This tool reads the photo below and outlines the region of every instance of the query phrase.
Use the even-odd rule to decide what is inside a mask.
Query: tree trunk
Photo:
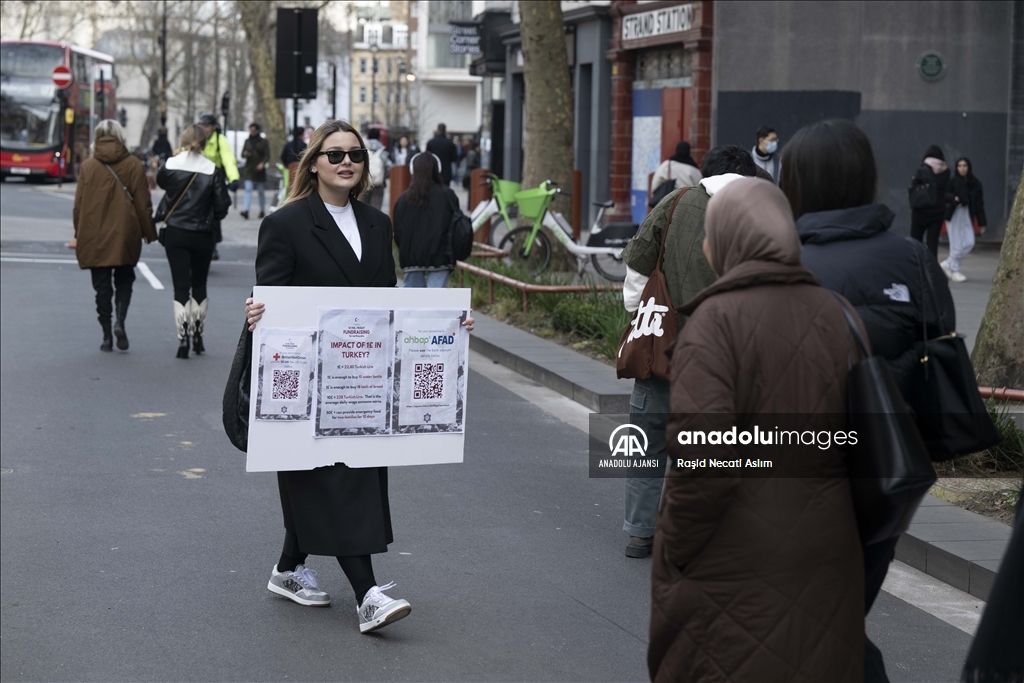
[[[1024,174],[1022,174],[1001,248],[999,261],[986,309],[972,353],[972,363],[981,386],[1002,387],[1024,389]]]
[[[274,36],[275,4],[258,0],[237,0],[237,6],[246,35],[254,85],[256,93],[256,109],[263,117],[272,159],[282,150],[286,140],[286,127],[283,109],[280,102],[275,97],[275,67],[273,50],[270,42]]]
[[[520,27],[524,62],[525,112],[524,166],[522,184],[523,189],[535,188],[548,178],[566,191],[571,191],[574,165],[573,139],[574,135],[573,94],[570,78],[561,4],[556,0],[537,0],[529,2],[520,2]],[[552,268],[556,270],[575,268],[575,258],[566,251],[556,239],[552,238]],[[571,215],[571,203],[567,197],[557,197],[550,207],[566,216]]]

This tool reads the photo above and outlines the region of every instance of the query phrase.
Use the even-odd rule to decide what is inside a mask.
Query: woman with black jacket
[[[945,214],[947,191],[950,175],[943,153],[938,146],[932,145],[927,150],[920,166],[912,178],[912,187],[927,185],[931,202],[930,206],[922,208],[912,208],[911,236],[917,240],[925,242],[933,256],[937,258],[938,240]]]
[[[157,184],[166,191],[155,216],[155,222],[166,222],[167,227],[160,231],[160,240],[166,251],[171,271],[174,290],[174,313],[179,343],[177,358],[188,358],[190,342],[194,352],[199,355],[205,351],[202,337],[208,306],[206,283],[214,246],[214,224],[227,215],[231,202],[221,170],[202,154],[208,137],[200,125],[192,125],[185,129],[180,140],[181,151],[166,162],[157,175]]]
[[[954,282],[961,283],[967,279],[960,271],[961,261],[970,253],[975,243],[975,227],[982,235],[987,224],[984,207],[982,185],[973,174],[972,163],[965,157],[961,157],[956,163],[956,172],[949,183],[947,194],[948,201],[945,216],[949,240],[949,258],[940,264],[948,277]]]
[[[895,215],[886,205],[875,203],[877,173],[872,148],[866,135],[850,121],[834,120],[815,123],[798,131],[784,151],[780,186],[790,202],[803,248],[802,262],[821,282],[823,286],[844,296],[856,309],[863,322],[874,354],[885,358],[905,398],[912,395],[919,361],[914,345],[926,333],[929,339],[955,330],[955,309],[946,278],[927,248],[918,240],[903,238],[888,232]],[[865,575],[865,616],[870,609],[880,589],[893,556],[896,539],[863,547]],[[865,681],[887,681],[881,652],[865,637]]]
[[[371,205],[356,200],[370,185],[368,152],[358,131],[345,121],[328,120],[314,132],[302,156],[284,205],[261,222],[255,268],[257,285],[335,287],[395,287],[397,280],[392,252],[392,233],[389,218]],[[332,599],[319,587],[314,570],[305,565],[307,554],[335,555],[354,591],[361,633],[373,631],[408,616],[412,608],[406,600],[389,598],[383,591],[394,585],[377,585],[370,555],[385,552],[393,539],[386,468],[348,468],[344,463],[305,471],[278,472],[279,491],[286,533],[281,556],[270,577],[268,590],[305,606],[328,606]],[[251,332],[262,316],[266,305],[247,299],[246,312]],[[471,331],[472,318],[463,323]]]
[[[415,155],[410,165],[412,179],[409,189],[400,196],[395,204],[394,221],[394,239],[399,248],[399,260],[404,273],[403,287],[418,287],[445,288],[454,265],[450,235],[450,225],[458,199],[454,192],[445,185],[440,171],[441,161],[434,155],[428,152]]]

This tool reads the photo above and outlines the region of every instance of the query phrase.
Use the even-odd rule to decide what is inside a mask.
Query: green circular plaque
[[[917,62],[917,68],[920,75],[925,81],[938,81],[944,76],[947,69],[947,63],[943,56],[937,52],[933,51],[927,51],[920,56]]]

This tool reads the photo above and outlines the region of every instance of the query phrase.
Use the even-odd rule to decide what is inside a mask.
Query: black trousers
[[[164,234],[164,245],[171,270],[175,301],[185,305],[191,297],[201,304],[207,297],[207,279],[214,247],[213,234],[209,232],[200,232],[167,227]]]
[[[106,332],[110,326],[113,310],[112,299],[115,295],[115,288],[117,302],[123,305],[126,312],[131,296],[135,274],[133,265],[121,265],[123,266],[110,267],[90,268],[99,322]]]
[[[925,242],[932,254],[937,258],[938,241],[943,221],[942,216],[934,217],[922,217],[916,216],[912,218],[911,235],[916,240]]]
[[[892,539],[884,542],[864,547],[863,552],[865,575],[865,618],[869,612],[881,588],[892,560],[898,539]],[[865,636],[865,650],[864,677],[865,683],[888,683],[882,652]]]

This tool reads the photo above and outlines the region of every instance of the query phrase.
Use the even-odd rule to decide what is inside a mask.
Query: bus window
[[[0,59],[0,70],[5,78],[30,78],[35,79],[50,78],[55,67],[62,64],[64,60],[62,48],[55,46],[17,43],[2,45],[2,59]]]
[[[0,144],[4,149],[29,151],[56,147],[60,142],[63,125],[63,118],[60,107],[57,102],[43,103],[15,102],[5,98],[0,116]]]

